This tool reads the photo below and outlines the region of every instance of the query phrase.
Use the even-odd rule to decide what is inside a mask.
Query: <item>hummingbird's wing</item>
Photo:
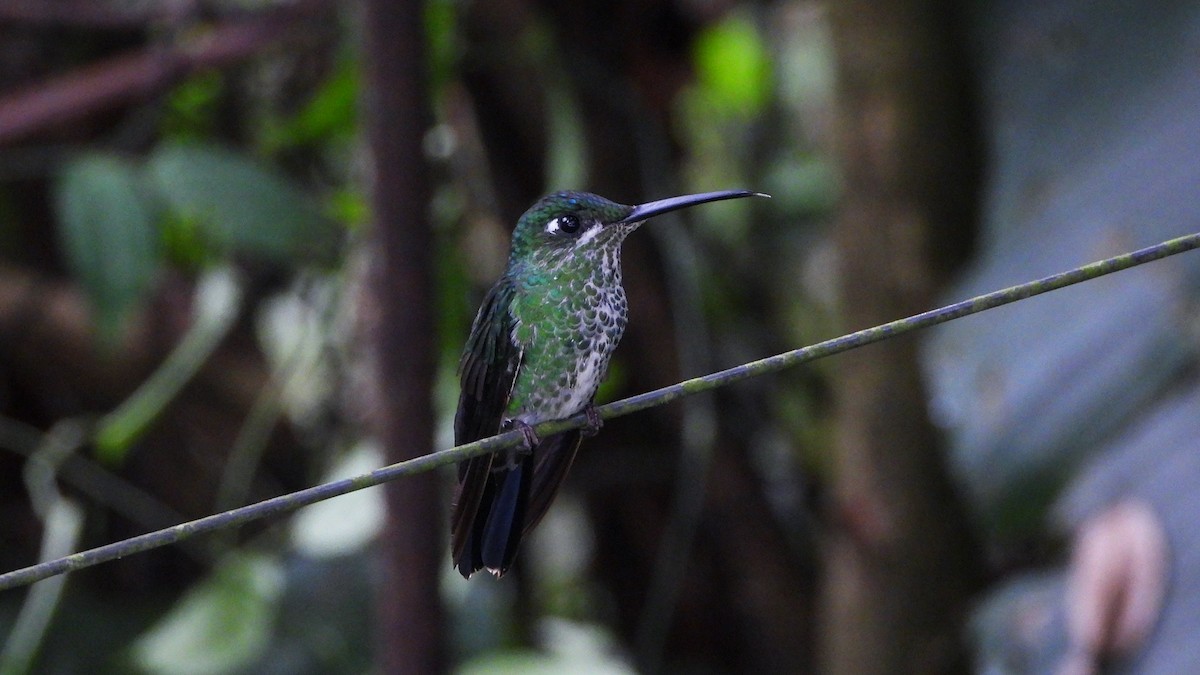
[[[455,421],[455,444],[463,444],[494,435],[499,432],[503,415],[509,404],[514,383],[521,366],[523,351],[512,339],[515,322],[510,306],[516,291],[510,281],[502,280],[490,289],[475,319],[459,365],[461,390]]]
[[[515,291],[511,283],[503,279],[490,289],[474,321],[459,367],[461,390],[455,421],[455,443],[460,445],[499,433],[503,416],[511,397],[512,388],[521,367],[523,350],[512,341],[514,322],[510,307]],[[493,454],[487,454],[459,463],[459,482],[453,499],[451,525],[453,559],[459,562],[464,549],[478,527],[476,515],[484,495],[495,491],[492,478]],[[474,558],[478,554],[473,552],[469,557]]]

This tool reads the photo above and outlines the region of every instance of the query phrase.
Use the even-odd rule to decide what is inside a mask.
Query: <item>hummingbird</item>
[[[650,217],[707,202],[767,195],[742,189],[671,197],[630,207],[590,193],[563,190],[542,198],[521,216],[513,232],[506,271],[487,293],[474,320],[459,365],[461,390],[454,426],[456,444],[463,444],[510,430],[519,430],[523,438],[519,447],[460,462],[451,516],[451,552],[454,565],[465,578],[484,568],[499,578],[512,566],[522,540],[543,517],[567,475],[583,436],[595,434],[603,423],[592,402],[627,323],[627,299],[622,285],[620,255],[623,240]],[[587,426],[540,439],[532,427],[539,422],[572,416],[581,412],[587,415]]]

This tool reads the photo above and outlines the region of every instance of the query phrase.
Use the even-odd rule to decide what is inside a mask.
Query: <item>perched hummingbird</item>
[[[628,207],[593,194],[567,191],[544,196],[521,217],[513,233],[507,269],[486,296],[476,316],[460,362],[461,393],[455,420],[456,445],[519,428],[524,436],[523,447],[461,462],[452,512],[452,559],[464,578],[483,568],[500,577],[513,563],[521,540],[543,517],[568,472],[583,435],[594,435],[601,423],[592,401],[627,323],[627,302],[621,279],[620,250],[624,239],[647,219],[677,209],[713,201],[764,195],[740,190],[680,196]],[[589,426],[540,439],[531,427],[539,422],[572,416],[583,411],[588,415]]]

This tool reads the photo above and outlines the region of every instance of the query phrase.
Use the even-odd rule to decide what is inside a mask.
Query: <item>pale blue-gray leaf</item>
[[[339,228],[321,212],[316,201],[285,176],[243,155],[213,145],[182,145],[170,144],[159,148],[149,159],[147,169],[151,180],[168,207],[176,214],[195,223],[203,240],[219,250],[256,255],[276,261],[329,262],[335,260],[339,247]]]
[[[154,208],[144,193],[137,168],[128,161],[106,154],[88,154],[68,163],[59,178],[56,197],[59,220],[58,234],[66,262],[88,296],[102,332],[111,335],[144,296],[159,266],[160,258]]]

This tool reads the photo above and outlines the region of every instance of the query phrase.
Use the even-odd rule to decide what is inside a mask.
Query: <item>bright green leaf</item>
[[[734,16],[703,32],[695,42],[694,57],[701,85],[719,110],[732,114],[751,116],[760,111],[770,96],[771,64],[765,44],[752,23],[747,19]]]
[[[358,120],[358,99],[360,88],[358,61],[344,58],[330,77],[324,81],[306,105],[296,114],[268,131],[265,138],[266,146],[273,151],[285,147],[309,144],[332,138],[349,138],[356,132]]]
[[[334,222],[324,216],[316,202],[287,178],[242,155],[218,147],[205,145],[166,145],[157,150],[150,159],[147,168],[155,187],[175,216],[196,225],[201,240],[221,251],[253,254],[281,262],[333,262],[339,251],[339,230]]]
[[[71,270],[83,287],[95,312],[101,334],[111,339],[130,313],[143,298],[155,276],[160,260],[153,207],[143,194],[137,170],[130,162],[108,155],[92,154],[82,156],[67,164],[57,184],[58,231],[61,247]]]

